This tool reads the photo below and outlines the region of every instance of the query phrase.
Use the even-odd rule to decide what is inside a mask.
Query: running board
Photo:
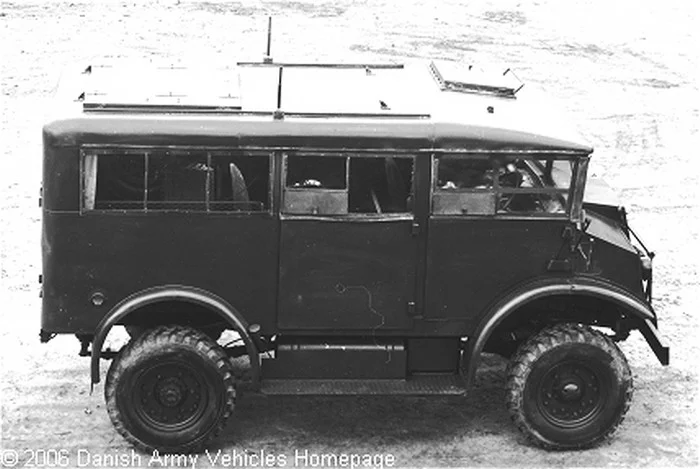
[[[408,379],[305,379],[301,380],[279,379],[262,380],[260,392],[267,395],[326,395],[330,396],[351,395],[391,395],[414,396],[441,395],[449,396],[466,395],[466,385],[461,375],[439,375],[435,376],[415,376]]]

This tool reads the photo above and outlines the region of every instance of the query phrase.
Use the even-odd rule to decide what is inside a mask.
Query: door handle
[[[411,227],[411,234],[414,236],[418,236],[416,235],[420,234],[420,225],[417,221],[413,221]]]

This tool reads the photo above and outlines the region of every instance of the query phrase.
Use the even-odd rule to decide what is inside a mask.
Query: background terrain
[[[629,210],[631,224],[658,255],[655,262],[655,306],[659,314],[661,331],[671,344],[671,367],[661,367],[638,333],[622,345],[633,369],[636,388],[633,404],[626,420],[612,443],[584,452],[546,452],[527,446],[508,419],[503,403],[504,362],[491,358],[481,368],[478,387],[465,399],[354,398],[284,398],[244,397],[224,434],[215,441],[214,449],[291,454],[297,449],[315,452],[367,452],[393,454],[399,466],[698,466],[698,330],[700,201],[698,53],[697,2],[674,0],[656,2],[591,0],[584,2],[471,0],[467,2],[379,1],[182,1],[4,1],[0,7],[2,110],[0,129],[0,218],[2,275],[0,350],[1,449],[19,451],[19,464],[27,464],[28,450],[66,449],[74,456],[82,449],[96,455],[125,453],[131,449],[114,431],[104,410],[101,385],[90,396],[88,360],[77,358],[78,344],[73,337],[60,337],[45,345],[39,343],[40,210],[37,205],[41,175],[41,127],[47,118],[47,106],[62,67],[74,63],[90,63],[91,58],[148,58],[223,64],[263,58],[268,14],[274,16],[272,55],[278,60],[331,61],[400,61],[405,58],[439,58],[514,68],[527,85],[542,87],[561,103],[593,146],[592,172],[606,179]],[[197,467],[211,465],[201,459]]]

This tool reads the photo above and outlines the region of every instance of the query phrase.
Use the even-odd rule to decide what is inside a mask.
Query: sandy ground
[[[503,404],[504,362],[490,358],[480,370],[477,387],[466,399],[364,398],[268,398],[249,395],[240,400],[233,420],[211,449],[236,454],[285,456],[287,468],[305,460],[294,460],[295,450],[312,454],[345,452],[393,456],[395,466],[603,466],[654,467],[698,466],[698,324],[695,301],[700,297],[698,240],[700,172],[697,165],[699,97],[697,11],[690,1],[653,2],[592,0],[587,2],[443,1],[436,5],[415,1],[304,1],[198,2],[154,0],[141,2],[5,1],[0,8],[2,30],[1,219],[2,298],[0,342],[1,466],[44,467],[126,467],[134,465],[161,467],[144,454],[126,462],[131,448],[114,432],[104,409],[101,386],[90,396],[88,361],[77,357],[78,343],[71,337],[60,337],[43,346],[39,342],[40,211],[37,206],[41,163],[40,128],[47,118],[47,105],[61,68],[72,63],[89,63],[91,57],[149,58],[226,63],[260,59],[265,47],[266,15],[275,16],[274,58],[340,61],[399,60],[403,57],[434,57],[515,68],[528,86],[542,86],[563,105],[596,149],[591,170],[614,187],[629,210],[631,223],[658,255],[655,264],[655,291],[661,331],[672,345],[671,366],[661,367],[638,333],[622,346],[633,368],[636,390],[629,416],[612,442],[595,449],[576,452],[545,452],[528,446],[510,423]],[[202,454],[195,467],[226,467],[222,459],[213,462]]]

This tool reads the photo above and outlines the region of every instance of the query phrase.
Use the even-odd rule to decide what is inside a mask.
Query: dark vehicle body
[[[215,340],[224,328],[238,332],[244,345],[226,353],[251,357],[252,388],[268,394],[460,394],[467,388],[483,350],[510,357],[540,330],[566,323],[605,327],[617,341],[640,329],[661,362],[668,363],[668,349],[657,333],[657,317],[651,305],[651,253],[634,245],[623,208],[585,201],[586,171],[592,149],[562,124],[558,116],[524,88],[470,82],[449,66],[314,66],[294,64],[239,64],[237,89],[212,104],[184,103],[164,84],[160,101],[112,99],[110,93],[83,93],[74,110],[44,127],[42,340],[63,333],[76,334],[92,359],[92,382],[97,382],[105,337],[115,324],[146,330],[171,323],[209,333]],[[94,81],[111,71],[90,67],[82,77]],[[458,183],[449,171],[460,171],[478,182]],[[159,447],[136,435],[136,445]]]

